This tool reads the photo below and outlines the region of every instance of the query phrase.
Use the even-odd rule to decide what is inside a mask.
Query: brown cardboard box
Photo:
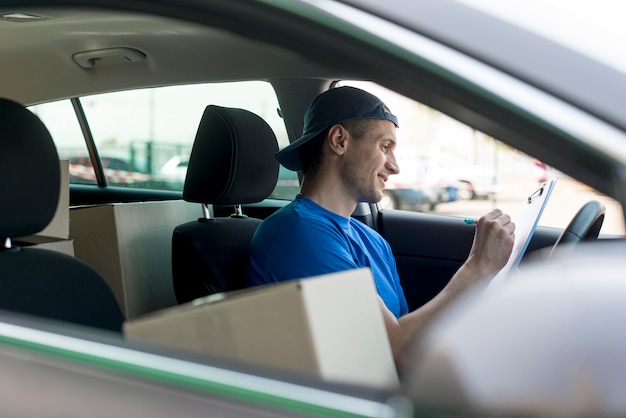
[[[48,242],[41,243],[36,245],[37,248],[47,249],[60,252],[71,256],[75,256],[74,251],[73,240],[60,240]]]
[[[195,219],[202,215],[200,205],[179,200],[173,201],[109,204],[71,208],[70,213],[70,234],[73,239],[76,257],[82,259],[96,269],[112,289],[125,316],[131,318],[176,304],[172,281],[171,250],[172,234],[175,226]]]
[[[60,252],[71,256],[75,256],[73,244],[73,240],[69,239],[63,239],[46,237],[35,235],[12,240],[14,245],[31,248],[38,248]]]
[[[60,170],[61,174],[60,178],[61,184],[57,208],[53,218],[46,228],[36,235],[64,239],[69,239],[69,160],[60,160]]]
[[[126,322],[124,326],[125,336],[131,340],[154,343],[164,346],[208,355],[227,360],[318,377],[330,381],[370,386],[380,388],[392,388],[398,385],[398,379],[374,283],[369,268],[349,271],[214,295]]]

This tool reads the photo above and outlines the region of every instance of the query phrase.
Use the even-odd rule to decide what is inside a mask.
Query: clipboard
[[[540,218],[549,199],[559,177],[556,177],[547,183],[545,183],[527,198],[523,201],[517,218],[515,222],[515,239],[511,255],[507,263],[493,279],[489,283],[487,290],[490,290],[502,284],[514,269],[518,267],[526,251],[536,229]]]

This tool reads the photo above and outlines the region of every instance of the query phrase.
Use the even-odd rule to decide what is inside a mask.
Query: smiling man
[[[338,87],[320,94],[310,105],[305,115],[304,133],[301,138],[279,152],[276,157],[284,167],[296,171],[302,171],[304,176],[300,194],[288,205],[265,220],[258,228],[252,243],[248,282],[250,286],[295,279],[363,267],[371,268],[379,296],[394,357],[398,363],[408,343],[420,332],[431,317],[469,287],[479,282],[489,280],[506,264],[513,247],[515,227],[509,216],[496,209],[479,219],[470,255],[439,295],[419,309],[409,313],[390,246],[382,236],[351,216],[359,202],[379,202],[388,177],[400,172],[395,156],[397,119],[379,98],[355,87]]]

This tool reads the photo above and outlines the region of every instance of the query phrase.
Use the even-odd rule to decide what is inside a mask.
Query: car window
[[[69,160],[70,168],[70,182],[75,183],[91,183],[95,184],[95,175],[91,166],[85,141],[71,102],[68,100],[64,100],[43,105],[31,106],[29,109],[39,117],[45,123],[55,142],[60,158],[65,160]]]
[[[399,118],[400,127],[397,131],[398,143],[396,154],[400,167],[400,174],[389,177],[381,207],[435,213],[445,215],[476,218],[496,207],[508,213],[515,219],[523,201],[544,182],[554,177],[559,177],[551,197],[540,219],[539,225],[564,228],[583,204],[590,200],[598,200],[605,204],[607,211],[601,233],[623,234],[625,230],[619,203],[532,157],[425,105],[369,82],[342,81],[340,85],[351,85],[365,89],[380,97]]]
[[[125,91],[81,97],[80,102],[99,154],[108,185],[128,187],[174,190],[182,190],[190,154],[198,125],[205,107],[210,104],[222,106],[244,108],[261,116],[274,130],[281,148],[289,143],[286,129],[278,111],[278,102],[273,89],[269,83],[259,81],[187,85]],[[61,157],[70,161],[70,183],[96,184],[96,178],[78,122],[69,100],[30,107],[50,129]],[[298,190],[298,174],[281,169],[277,186],[271,197],[290,200]]]

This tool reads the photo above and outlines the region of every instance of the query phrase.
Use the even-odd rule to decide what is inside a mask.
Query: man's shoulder
[[[302,214],[307,212],[301,210],[298,206],[298,202],[295,200],[289,203],[275,212],[263,221],[259,227],[260,230],[265,231],[269,230],[277,232],[281,230],[289,231],[299,227],[305,221],[306,215],[303,218]]]
[[[299,242],[311,240],[318,243],[321,241],[332,240],[345,235],[345,227],[349,220],[337,220],[336,217],[329,216],[326,210],[317,208],[316,205],[312,205],[304,199],[297,199],[280,209],[262,222],[257,231],[257,235],[265,237],[272,236],[274,240],[280,239],[284,239],[290,242],[297,240]]]
[[[361,221],[354,218],[351,218],[350,222],[352,230],[357,230],[360,236],[365,237],[364,242],[368,241],[385,247],[390,246],[386,240],[378,231],[367,225]]]
[[[289,220],[294,222],[303,221],[328,220],[333,218],[338,215],[333,215],[328,211],[303,196],[299,196],[269,217],[266,221],[278,222],[285,222]]]

